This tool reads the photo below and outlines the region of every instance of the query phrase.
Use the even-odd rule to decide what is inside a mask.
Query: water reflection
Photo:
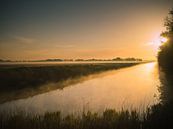
[[[100,112],[107,108],[114,108],[117,110],[121,110],[122,108],[133,109],[131,108],[143,109],[147,106],[152,105],[159,102],[159,92],[157,86],[159,84],[158,73],[156,63],[147,63],[149,64],[144,64],[128,68],[125,68],[120,70],[116,70],[109,72],[104,73],[104,76],[99,76],[96,78],[90,78],[89,80],[67,87],[62,90],[56,90],[42,94],[31,97],[26,99],[22,99],[5,103],[0,105],[0,111],[8,110],[24,110],[30,113],[43,113],[47,111],[52,112],[56,111],[60,111],[65,114],[71,113],[73,112],[77,113],[86,110],[95,111]]]

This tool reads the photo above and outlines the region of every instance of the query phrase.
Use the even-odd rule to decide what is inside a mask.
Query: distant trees
[[[171,11],[170,9],[169,15],[166,17],[164,25],[166,27],[166,31],[161,34],[161,36],[165,37],[166,39],[167,37],[167,41],[164,44],[160,46],[160,51],[158,53],[158,58],[159,66],[164,70],[168,72],[169,72],[173,73],[173,8]]]
[[[6,60],[0,59],[0,62],[13,62],[10,60]]]
[[[93,59],[95,58],[89,59],[77,59],[74,61],[142,61],[142,59],[138,58],[129,57],[127,58],[115,57],[117,58],[109,59]]]
[[[78,61],[76,62],[81,61],[79,62],[86,61],[144,61],[142,59],[138,58],[129,57],[127,58],[115,57],[117,58],[109,59],[97,59],[93,58],[89,59],[61,59],[57,58],[53,59],[37,60],[13,60],[15,61],[11,60],[6,60],[0,59],[0,62],[73,62]]]

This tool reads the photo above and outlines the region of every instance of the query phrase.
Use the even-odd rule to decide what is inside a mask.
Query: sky
[[[146,59],[154,59],[156,58],[158,46],[154,43],[158,38],[160,33],[164,30],[163,22],[169,11],[173,6],[173,0],[1,0],[0,9],[0,59],[21,60],[32,60],[54,58],[64,58],[68,59],[72,58],[76,59],[81,58],[87,59],[90,58],[109,59],[117,57],[132,57]]]

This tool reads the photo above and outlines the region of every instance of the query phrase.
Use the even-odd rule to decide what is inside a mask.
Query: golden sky
[[[78,2],[80,1],[72,2],[68,1],[64,2],[56,1],[51,2],[38,0],[38,2],[32,1],[17,1],[15,3],[11,2],[12,3],[4,2],[2,5],[1,11],[0,34],[0,59],[22,60],[26,60],[54,58],[105,58],[126,57],[133,57],[147,59],[155,59],[157,52],[158,45],[155,41],[159,38],[159,34],[164,30],[163,23],[166,16],[172,4],[171,0],[163,0],[137,1],[133,0],[127,1],[123,0],[107,1],[102,0],[95,2]]]

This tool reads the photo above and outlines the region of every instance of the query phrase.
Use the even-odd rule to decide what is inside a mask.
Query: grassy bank
[[[35,88],[41,85],[49,83],[54,83],[61,82],[68,79],[74,79],[83,76],[88,75],[99,72],[116,69],[132,66],[137,64],[139,63],[107,63],[101,64],[96,63],[98,64],[69,64],[49,65],[1,65],[0,70],[0,84],[1,84],[0,88],[0,92],[17,90],[30,87]]]
[[[114,110],[106,110],[100,115],[96,113],[92,113],[90,112],[84,113],[80,116],[77,116],[72,114],[65,117],[62,117],[61,113],[59,112],[51,113],[47,113],[43,115],[40,115],[30,116],[23,112],[19,113],[9,113],[8,115],[4,113],[0,115],[0,128],[3,129],[172,129],[173,111],[173,103],[168,103],[170,104],[162,105],[160,104],[153,106],[143,113],[140,113],[136,111],[123,111],[117,112]]]
[[[47,92],[53,90],[57,89],[61,89],[72,84],[76,84],[77,83],[86,80],[89,76],[87,75],[92,75],[106,71],[118,69],[133,66],[138,64],[140,63],[79,63],[81,64],[78,63],[74,64],[26,64],[0,65],[0,103],[3,103],[12,100],[14,100],[28,97]]]

